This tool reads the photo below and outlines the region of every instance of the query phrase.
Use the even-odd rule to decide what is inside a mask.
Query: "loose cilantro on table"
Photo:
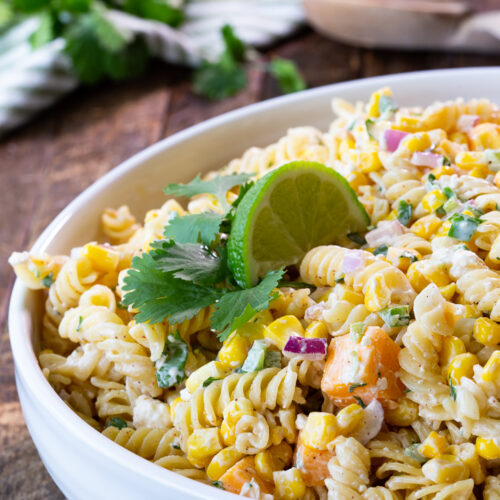
[[[184,370],[188,354],[188,347],[186,343],[180,336],[178,332],[174,334],[169,334],[166,340],[164,350],[161,357],[156,363],[157,372],[156,373],[159,388],[168,388],[183,381],[187,377]]]
[[[299,72],[295,64],[289,60],[281,58],[277,58],[272,60],[269,66],[270,72],[276,79],[282,92],[287,94],[303,90],[306,88],[306,84]]]

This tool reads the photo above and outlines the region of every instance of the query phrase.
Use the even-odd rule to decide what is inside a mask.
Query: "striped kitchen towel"
[[[214,60],[224,48],[219,29],[225,24],[230,24],[240,38],[250,45],[263,46],[296,30],[303,22],[304,16],[300,0],[190,0],[185,7],[186,20],[176,29],[162,23],[138,18],[120,11],[109,11],[109,19],[119,27],[142,36],[153,55],[170,62],[196,66],[203,60]],[[26,122],[36,113],[46,108],[78,85],[78,80],[72,75],[70,62],[63,52],[65,40],[57,39],[35,50],[31,48],[29,37],[37,28],[39,20],[31,18],[21,23],[4,34],[0,40],[0,136]]]

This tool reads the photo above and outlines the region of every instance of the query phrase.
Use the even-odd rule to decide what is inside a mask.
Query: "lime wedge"
[[[345,178],[326,166],[316,162],[296,161],[284,165],[272,171],[259,180],[246,194],[237,208],[228,244],[229,265],[238,283],[242,286],[248,287],[253,286],[271,270],[284,266],[298,263],[309,249],[319,245],[332,243],[338,238],[352,232],[364,231],[371,220]]]

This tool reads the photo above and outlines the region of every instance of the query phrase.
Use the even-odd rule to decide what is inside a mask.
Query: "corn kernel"
[[[356,191],[358,190],[360,186],[366,185],[370,182],[368,182],[368,179],[362,172],[354,171],[348,175],[347,179],[351,187]]]
[[[496,149],[500,149],[500,126],[492,123],[483,123],[474,127],[469,133],[469,139],[471,143],[472,149],[477,150]]]
[[[474,336],[478,341],[487,346],[493,347],[500,343],[500,325],[494,321],[488,318],[484,317],[480,317],[474,322],[473,333]]]
[[[448,377],[451,379],[452,383],[458,385],[462,377],[466,377],[471,378],[473,374],[473,369],[474,365],[479,363],[478,358],[474,354],[470,353],[464,353],[456,356],[452,359],[449,365],[448,370]]]
[[[484,381],[489,382],[495,382],[496,384],[500,384],[500,351],[497,350],[491,354],[489,359],[482,369],[481,373],[481,377]]]
[[[276,471],[273,473],[273,477],[275,485],[275,496],[277,500],[297,500],[303,498],[306,492],[306,486],[303,480],[301,472],[296,468],[293,467],[285,471]]]
[[[305,331],[305,338],[328,338],[329,336],[328,328],[326,326],[324,322],[320,321],[312,321],[307,327]]]
[[[418,132],[410,136],[405,137],[402,142],[408,151],[412,152],[420,151],[424,151],[431,147],[432,141],[428,133],[426,132]]]
[[[451,301],[456,292],[456,284],[454,283],[450,283],[450,284],[440,288],[440,292],[443,297],[446,301]]]
[[[386,220],[393,220],[397,219],[397,211],[394,209],[389,212],[389,214],[383,219]]]
[[[438,458],[433,458],[427,462],[422,467],[422,471],[425,476],[426,477],[435,483],[453,483],[467,478],[468,474],[468,468],[462,461],[453,455],[443,455]]]
[[[290,464],[292,459],[293,453],[291,446],[283,440],[280,444],[273,446],[266,450],[259,453],[255,456],[255,467],[260,476],[269,481],[273,481],[273,473],[276,471],[282,470]]]
[[[397,403],[397,407],[393,409],[385,409],[385,418],[388,423],[392,425],[396,425],[402,427],[410,425],[417,420],[418,416],[418,404],[415,403],[407,398],[400,398]]]
[[[372,152],[365,152],[359,153],[359,162],[360,166],[359,167],[363,173],[367,173],[374,172],[382,168],[382,164],[379,157],[378,152],[374,151]]]
[[[289,337],[293,335],[304,336],[304,329],[299,319],[296,316],[288,315],[277,319],[270,324],[266,329],[265,336],[282,351]]]
[[[457,355],[462,354],[466,352],[466,348],[464,342],[460,338],[453,336],[448,336],[443,338],[442,347],[440,353],[440,365],[447,371],[448,367],[451,362]]]
[[[450,220],[446,220],[448,221],[443,222],[439,229],[435,234],[436,237],[447,236],[449,231],[451,227],[452,222]]]
[[[418,448],[420,454],[427,458],[436,458],[444,454],[447,448],[448,448],[448,444],[445,437],[439,434],[434,431],[432,431]]]
[[[409,229],[418,236],[425,239],[429,239],[438,231],[442,224],[442,220],[435,215],[431,214],[418,219]]]
[[[460,168],[464,170],[471,170],[477,167],[482,165],[486,166],[487,163],[484,156],[483,152],[467,151],[458,153],[455,159],[456,165]]]
[[[449,176],[454,174],[455,173],[452,167],[448,165],[444,166],[442,166],[432,170],[431,172],[438,180],[441,176],[445,175]]]
[[[470,175],[473,177],[480,178],[484,179],[491,173],[487,166],[476,166],[478,167],[474,167],[470,172]]]
[[[232,446],[220,450],[212,459],[206,470],[209,478],[213,481],[218,480],[224,473],[246,455],[238,451]]]
[[[450,140],[456,143],[469,146],[468,145],[468,139],[467,135],[463,132],[455,132],[450,135]]]
[[[460,459],[468,468],[470,473],[470,476],[473,480],[475,484],[480,484],[484,482],[486,475],[486,470],[484,462],[478,454],[475,445],[471,443],[463,443],[458,445],[451,445],[448,450],[448,453],[453,455]]]
[[[357,404],[352,404],[339,411],[337,415],[337,420],[338,430],[339,434],[346,436],[356,432],[361,426],[363,422],[364,412],[363,408]]]
[[[437,189],[433,189],[435,190],[430,191],[423,197],[422,202],[422,208],[429,213],[433,213],[444,204],[447,200],[446,195],[441,191]]]
[[[226,374],[227,370],[222,363],[215,361],[211,361],[194,371],[188,378],[185,383],[187,388],[190,393],[193,393],[203,382],[209,378],[222,378]]]
[[[392,96],[392,92],[387,86],[373,93],[370,97],[367,107],[367,113],[369,118],[379,117],[380,115],[379,107],[380,99],[383,95],[390,97]]]
[[[83,247],[81,255],[89,260],[95,270],[102,272],[111,272],[117,269],[120,258],[119,253],[115,250],[113,248],[93,243],[88,243]]]
[[[211,458],[223,449],[223,445],[219,428],[213,427],[214,428],[197,429],[188,437],[187,444],[187,457],[190,462],[197,467],[205,467],[209,465]]]
[[[219,361],[222,367],[226,369],[233,369],[242,365],[246,358],[251,345],[250,340],[236,331],[232,333],[224,343],[219,351],[218,356]]]
[[[414,133],[422,129],[422,123],[420,118],[412,116],[403,116],[398,117],[397,123],[397,127],[393,127],[406,132]]]
[[[384,279],[384,276],[380,274],[371,278],[365,290],[365,300],[364,302],[367,309],[371,312],[378,312],[386,306],[391,293]]]
[[[418,261],[411,264],[407,272],[407,277],[414,289],[418,292],[422,291],[427,286],[432,283],[436,284],[440,288],[448,285],[450,281],[448,274],[445,268],[434,262],[422,260],[423,261]]]
[[[475,444],[478,455],[487,460],[500,459],[500,438],[486,438],[478,437]]]
[[[338,430],[336,415],[322,412],[311,412],[308,416],[304,429],[301,432],[301,436],[302,442],[308,446],[321,450],[326,450],[328,444],[337,436]]]

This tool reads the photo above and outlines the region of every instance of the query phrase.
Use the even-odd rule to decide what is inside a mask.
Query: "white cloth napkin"
[[[174,29],[160,22],[145,20],[117,11],[110,11],[110,19],[119,26],[142,35],[152,54],[167,61],[195,66],[203,59],[215,59],[224,47],[219,30],[225,24],[231,24],[237,35],[249,45],[262,46],[291,33],[304,22],[304,15],[300,0],[192,0],[186,4],[186,21],[178,28]],[[35,50],[30,47],[29,37],[37,28],[37,19],[29,19],[9,31],[0,41],[0,136],[26,122],[36,113],[46,108],[77,86],[78,82],[71,72],[70,62],[63,52],[65,40],[57,39]]]

